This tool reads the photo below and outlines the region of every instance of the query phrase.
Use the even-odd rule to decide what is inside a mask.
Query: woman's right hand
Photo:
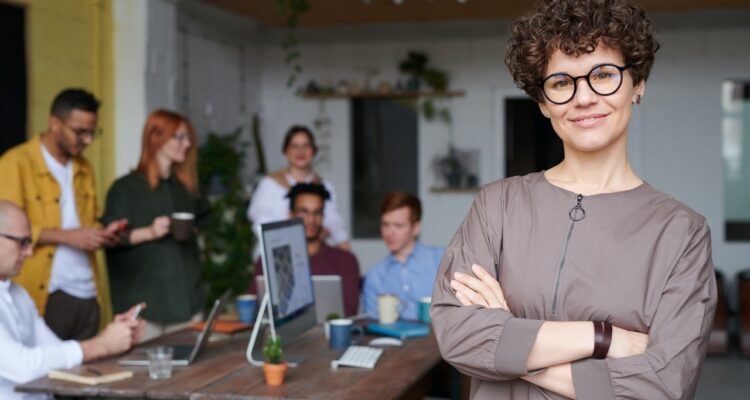
[[[170,230],[170,225],[171,221],[168,216],[161,216],[155,218],[152,223],[150,227],[151,232],[152,236],[152,240],[156,240],[161,238],[165,236]]]
[[[648,334],[633,331],[629,331],[615,326],[613,326],[612,335],[612,340],[607,357],[614,358],[621,358],[640,354],[644,353],[648,344],[649,336]]]

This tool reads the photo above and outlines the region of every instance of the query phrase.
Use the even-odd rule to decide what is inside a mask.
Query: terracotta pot
[[[264,363],[262,366],[267,384],[273,386],[279,386],[283,384],[286,373],[289,365],[285,362],[281,364],[274,364]]]

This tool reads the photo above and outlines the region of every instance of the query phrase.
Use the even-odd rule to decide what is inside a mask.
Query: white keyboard
[[[372,369],[382,354],[384,349],[364,346],[349,346],[347,349],[338,360],[331,361],[331,368],[336,369],[340,366],[347,366]]]

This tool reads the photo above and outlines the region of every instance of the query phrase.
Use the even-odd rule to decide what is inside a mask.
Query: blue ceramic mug
[[[256,295],[246,294],[244,295],[237,296],[235,305],[238,314],[238,318],[240,322],[245,323],[253,323],[256,317],[257,300]]]
[[[358,333],[359,336],[354,343],[364,336],[364,329],[360,326],[354,326],[352,320],[348,319],[335,319],[328,322],[330,332],[329,345],[331,349],[344,349],[348,347],[353,343],[352,334],[353,331]]]
[[[431,323],[430,314],[431,297],[421,297],[418,306],[418,317],[419,321],[427,324]]]

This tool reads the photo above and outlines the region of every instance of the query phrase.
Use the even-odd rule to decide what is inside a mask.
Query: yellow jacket
[[[41,230],[59,228],[61,219],[59,203],[60,188],[54,177],[48,170],[42,155],[40,136],[38,135],[7,151],[0,159],[0,198],[13,202],[25,210],[30,220],[32,237],[34,248],[33,255],[26,260],[19,276],[13,279],[27,290],[35,302],[40,314],[44,313],[48,292],[48,284],[51,273],[53,257],[56,249],[56,245],[37,245]],[[76,206],[81,226],[99,226],[97,219],[98,213],[95,194],[95,181],[92,166],[82,157],[72,158],[74,172],[73,187],[76,199]],[[101,305],[101,293],[100,280],[94,252],[89,252],[89,259],[97,286],[98,299]]]

